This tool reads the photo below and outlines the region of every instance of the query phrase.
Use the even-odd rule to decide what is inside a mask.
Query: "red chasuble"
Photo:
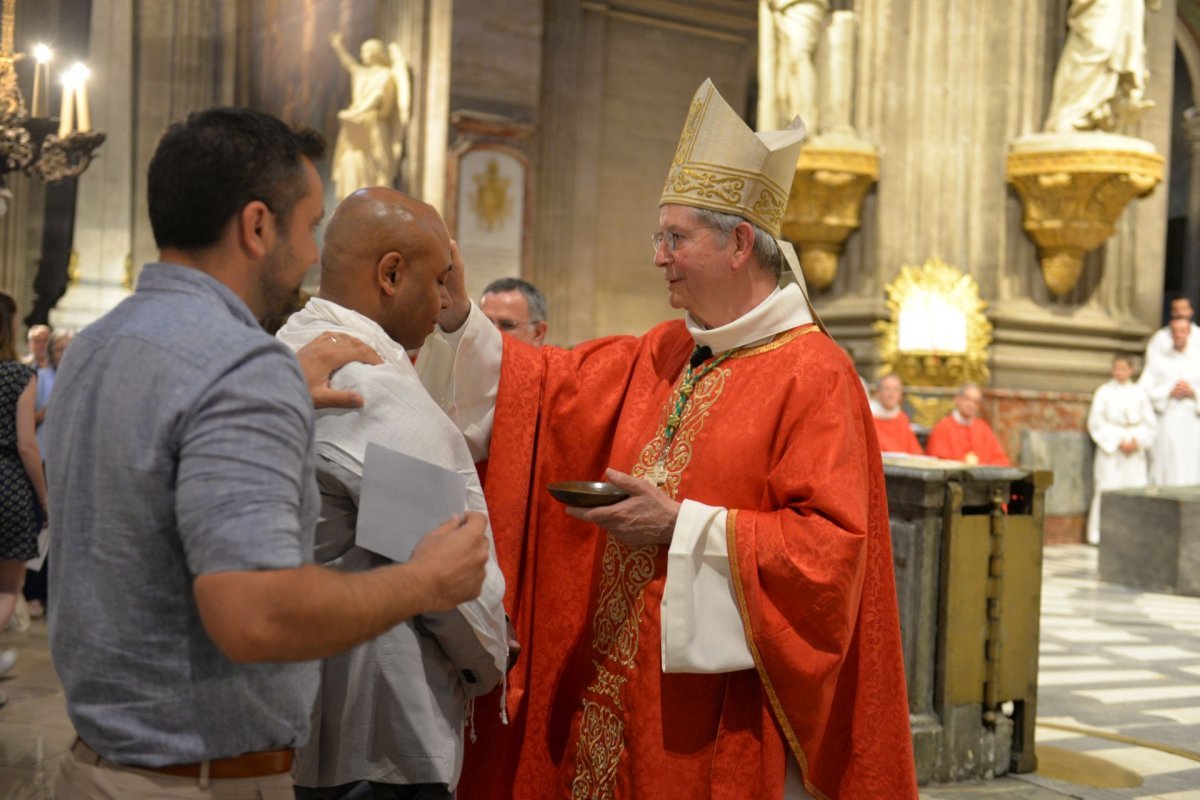
[[[468,747],[460,798],[626,798],[739,800],[782,797],[787,758],[798,761],[813,798],[917,798],[881,459],[862,386],[842,351],[811,325],[783,333],[767,344],[741,350],[697,383],[671,447],[665,489],[675,497],[728,508],[727,540],[736,598],[756,668],[721,674],[663,674],[661,664],[660,613],[668,546],[627,547],[595,526],[570,518],[544,488],[551,481],[601,478],[607,465],[642,477],[655,464],[664,440],[664,424],[694,343],[682,322],[669,322],[640,338],[620,337],[588,342],[570,351],[530,348],[506,339],[485,490],[500,564],[508,581],[507,604],[524,651],[508,680],[509,727],[499,725],[495,693],[479,703],[474,717],[479,739]]]
[[[922,455],[923,451],[916,436],[912,431],[909,419],[903,411],[899,411],[896,416],[889,419],[876,416],[874,422],[881,452],[895,452]]]
[[[926,454],[938,458],[997,466],[1010,466],[1010,461],[989,425],[983,420],[977,417],[968,425],[962,425],[952,415],[948,415],[938,422],[931,431],[927,444]],[[970,458],[972,453],[976,459]]]

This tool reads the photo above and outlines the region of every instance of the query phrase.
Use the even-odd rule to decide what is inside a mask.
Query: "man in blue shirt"
[[[320,137],[248,109],[211,109],[172,125],[160,140],[148,172],[149,211],[161,259],[143,268],[135,294],[77,336],[59,371],[48,421],[52,536],[56,578],[52,590],[51,647],[79,740],[64,761],[55,792],[60,799],[189,796],[291,798],[291,749],[306,741],[317,676],[316,659],[347,649],[418,613],[447,610],[479,594],[488,550],[480,514],[450,521],[425,538],[409,562],[360,573],[340,573],[311,564],[313,533],[319,502],[313,462],[313,411],[305,376],[290,350],[260,329],[256,320],[293,305],[305,274],[318,256],[314,233],[323,215],[321,182],[312,163],[324,150]]]

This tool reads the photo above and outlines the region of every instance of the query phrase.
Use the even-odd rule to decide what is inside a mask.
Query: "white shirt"
[[[481,596],[446,614],[422,615],[347,653],[324,660],[322,686],[315,709],[312,741],[299,751],[296,779],[300,786],[330,786],[364,779],[397,784],[444,783],[454,790],[461,770],[467,698],[488,692],[504,677],[508,652],[503,598],[505,587],[493,547]],[[322,492],[322,512],[316,535],[316,560],[348,572],[386,564],[388,560],[353,545],[366,444],[374,442],[463,474],[468,482],[467,509],[486,512],[481,485],[461,433],[423,388],[405,351],[372,320],[324,299],[314,298],[280,330],[277,337],[296,349],[325,332],[352,335],[374,349],[385,362],[377,367],[354,362],[338,371],[331,382],[335,388],[356,390],[364,396],[363,408],[318,410],[316,429],[317,472]]]

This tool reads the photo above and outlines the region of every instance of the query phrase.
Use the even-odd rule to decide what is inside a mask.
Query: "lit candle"
[[[58,133],[60,139],[64,138],[73,130],[74,96],[74,76],[70,70],[62,74],[62,99],[60,109],[60,123]]]
[[[75,96],[78,107],[78,122],[77,129],[81,132],[87,132],[91,130],[90,113],[87,91],[87,81],[91,73],[83,63],[76,63],[72,69],[76,72],[75,89]]]
[[[30,116],[38,117],[45,113],[45,100],[44,93],[48,91],[49,73],[49,63],[52,58],[52,52],[46,44],[36,44],[33,49],[33,54],[36,61],[35,69],[33,95]]]

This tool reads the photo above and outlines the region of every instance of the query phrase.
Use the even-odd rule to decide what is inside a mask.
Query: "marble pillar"
[[[129,293],[122,285],[132,245],[133,179],[128,157],[133,139],[133,88],[129,78],[133,71],[134,49],[134,26],[133,3],[128,0],[101,0],[93,3],[90,56],[93,77],[89,88],[94,128],[108,134],[104,147],[86,172],[78,179],[74,249],[78,260],[66,293],[50,314],[53,326],[80,329],[115,305]]]
[[[28,314],[33,302],[32,284],[37,271],[42,235],[42,221],[45,204],[45,186],[21,173],[11,173],[4,177],[11,196],[7,198],[7,211],[0,219],[0,288],[12,295],[17,304],[19,316],[23,317]],[[17,342],[18,350],[23,351],[23,342]]]
[[[1183,282],[1180,293],[1194,300],[1200,296],[1200,225],[1200,108],[1192,107],[1185,112],[1183,126],[1190,152],[1191,168],[1189,179],[1189,197],[1184,259]]]
[[[451,64],[450,57],[454,7],[454,0],[380,0],[377,9],[377,31],[382,40],[399,42],[409,61],[413,74],[412,121],[406,131],[405,155],[400,167],[400,188],[428,202],[444,214],[446,206],[446,180],[449,127]]]
[[[594,335],[592,298],[597,260],[593,251],[576,247],[576,240],[589,235],[582,220],[595,217],[599,178],[598,161],[579,157],[599,147],[597,98],[602,90],[603,73],[594,57],[604,49],[604,31],[594,26],[585,27],[585,17],[591,14],[575,3],[547,4],[545,22],[546,37],[545,54],[546,62],[557,66],[544,76],[538,160],[545,166],[538,174],[537,195],[545,199],[536,206],[537,239],[535,261],[531,280],[545,292],[551,313],[550,340],[556,343],[574,342]],[[558,266],[571,264],[570,270]]]

